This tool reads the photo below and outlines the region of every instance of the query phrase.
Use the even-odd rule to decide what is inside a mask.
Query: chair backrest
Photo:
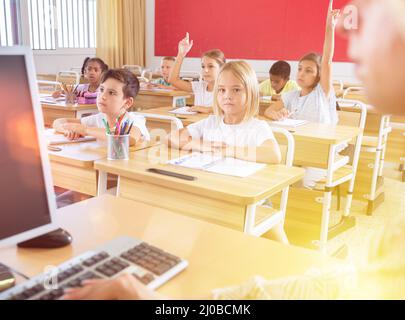
[[[333,81],[333,85],[335,92],[337,92],[342,91],[344,87],[343,81],[341,80],[335,80]]]
[[[160,138],[166,137],[167,133],[164,129],[160,128],[153,127],[149,127],[148,122],[149,119],[157,119],[170,121],[172,125],[171,130],[175,130],[173,129],[179,130],[184,128],[183,124],[181,120],[173,116],[169,116],[156,114],[152,114],[139,112],[133,112],[136,114],[145,117],[146,121],[146,126],[149,131],[150,131],[151,139],[153,141],[159,141],[163,140]]]
[[[368,103],[368,101],[363,87],[347,87],[343,92],[342,98],[344,99],[360,101],[364,103]]]
[[[280,147],[282,155],[282,162],[286,165],[290,167],[292,166],[294,161],[295,145],[295,141],[293,135],[287,130],[283,128],[276,127],[272,127],[272,130]]]
[[[142,75],[143,68],[141,66],[137,65],[124,65],[122,68],[126,69],[130,71],[135,74],[135,75],[139,77],[140,76]]]
[[[56,81],[46,80],[42,80],[38,79],[37,82],[38,86],[38,90],[42,92],[53,92],[59,89],[60,83]]]
[[[145,69],[142,72],[141,77],[145,78],[146,79],[148,80],[146,81],[151,81],[153,78],[153,72],[151,70]]]
[[[338,99],[337,101],[342,111],[338,111],[339,117],[339,125],[342,125],[359,127],[361,131],[359,135],[353,140],[354,147],[354,151],[351,158],[352,167],[354,172],[356,172],[360,156],[361,148],[363,137],[367,116],[367,106],[363,102],[354,100],[344,99]]]
[[[80,83],[80,75],[78,72],[69,70],[67,71],[61,71],[57,73],[57,75],[56,80],[61,83],[68,85],[76,85]]]

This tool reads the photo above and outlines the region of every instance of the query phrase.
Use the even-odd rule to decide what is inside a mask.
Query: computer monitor
[[[0,56],[0,175],[0,247],[16,244],[49,232],[58,228],[53,224],[56,204],[44,132],[44,128],[41,105],[40,105],[32,52],[30,48],[22,47],[0,47]]]

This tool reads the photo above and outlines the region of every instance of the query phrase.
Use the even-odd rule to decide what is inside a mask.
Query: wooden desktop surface
[[[157,290],[158,292],[172,298],[210,298],[212,289],[241,284],[257,274],[267,279],[275,279],[288,276],[303,274],[311,268],[326,268],[337,265],[339,261],[321,255],[316,252],[291,246],[282,245],[267,239],[254,237],[222,227],[182,216],[169,211],[140,203],[105,195],[57,210],[56,224],[70,232],[74,239],[72,245],[59,249],[23,249],[12,246],[0,249],[0,257],[2,262],[31,277],[44,271],[45,267],[58,265],[64,261],[120,236],[128,236],[138,238],[187,260],[190,266]]]

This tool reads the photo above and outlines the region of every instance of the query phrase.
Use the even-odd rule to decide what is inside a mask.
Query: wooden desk
[[[57,152],[48,150],[50,159],[54,185],[60,187],[93,196],[96,196],[98,192],[98,177],[97,172],[94,168],[94,161],[106,158],[106,147],[98,142],[90,142],[76,143],[61,145],[62,151]],[[145,142],[134,147],[131,147],[131,151],[141,150],[155,144],[154,143]],[[106,186],[101,187],[106,188]]]
[[[173,106],[174,100],[176,98],[185,98],[185,99],[189,98],[191,94],[187,92],[175,90],[169,91],[147,90],[140,90],[136,98],[135,98],[133,107],[136,111],[160,107]]]
[[[93,104],[79,105],[80,104],[72,105],[67,105],[63,103],[54,104],[42,103],[41,104],[43,112],[44,121],[45,127],[51,127],[54,121],[59,118],[76,118],[80,119],[82,116],[87,115],[98,113],[97,105]]]
[[[188,152],[171,149],[164,145],[160,145],[151,148],[132,153],[129,161],[117,161],[99,160],[95,162],[95,168],[102,173],[111,173],[119,176],[118,189],[117,195],[126,198],[172,210],[182,214],[242,231],[248,232],[251,220],[258,229],[258,234],[266,228],[274,216],[279,214],[278,210],[259,206],[260,202],[282,191],[290,185],[302,179],[304,173],[304,169],[279,165],[268,165],[263,169],[246,178],[241,178],[223,175],[166,164],[168,160],[180,157]],[[147,169],[152,167],[197,177],[196,181],[188,181],[163,175],[148,172]]]
[[[360,132],[359,128],[348,126],[333,126],[317,123],[308,123],[302,126],[291,128],[287,128],[293,135],[295,139],[295,148],[294,165],[298,166],[315,167],[328,170],[337,181],[339,174],[338,169],[341,167],[342,157],[335,157],[333,161],[329,162],[329,155],[334,154],[334,150],[338,145],[349,142],[358,136]],[[324,219],[321,214],[324,208],[328,208],[329,213],[332,199],[329,194],[326,198],[323,191],[315,191],[303,189],[291,188],[290,192],[286,222],[287,233],[290,239],[294,239],[289,235],[302,234],[302,229],[310,229],[312,239],[317,234],[321,233],[320,227]],[[156,119],[149,122],[148,126],[155,128],[163,128],[167,133],[171,128],[169,121]],[[203,119],[208,115],[202,114],[187,116],[179,116],[185,126]],[[172,108],[168,107],[147,110],[146,112],[163,115],[171,115],[167,112]],[[281,144],[286,144],[283,137],[276,135],[277,140]],[[303,207],[303,201],[310,199],[313,204]],[[348,225],[342,225],[342,229],[346,230],[348,226],[352,226],[352,221],[348,220]],[[348,174],[348,170],[344,168],[339,171]],[[319,199],[324,199],[325,203],[319,201]],[[264,116],[259,118],[267,120]],[[355,174],[351,173],[353,179]],[[274,125],[270,121],[269,125]],[[290,227],[290,233],[287,232]]]
[[[2,262],[31,277],[44,271],[46,266],[59,264],[66,260],[98,246],[117,237],[125,235],[141,239],[187,260],[190,264],[184,271],[158,289],[159,293],[174,298],[211,298],[211,290],[241,283],[256,275],[260,275],[269,280],[287,276],[303,274],[310,268],[325,268],[335,266],[340,262],[312,251],[291,246],[286,246],[266,239],[254,237],[222,227],[193,219],[162,209],[141,203],[105,195],[69,206],[58,210],[56,223],[71,233],[74,239],[71,246],[59,249],[23,249],[12,246],[0,249],[1,262]]]
[[[165,107],[155,108],[144,110],[142,110],[142,113],[161,115],[168,116],[174,116],[182,121],[184,127],[188,126],[188,125],[199,121],[204,119],[209,115],[199,113],[195,115],[177,115],[168,112],[174,109],[170,105]],[[170,121],[161,119],[147,119],[147,126],[149,130],[158,129],[163,129],[168,133],[174,129],[171,124]]]

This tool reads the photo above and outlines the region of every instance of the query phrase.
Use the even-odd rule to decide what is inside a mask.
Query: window
[[[30,40],[32,48],[38,50],[51,50],[63,48],[95,48],[96,44],[96,0],[28,0],[27,5],[28,5],[30,32]]]
[[[15,45],[20,44],[19,27],[18,29],[19,23],[19,0],[0,0],[0,46],[11,46]]]

